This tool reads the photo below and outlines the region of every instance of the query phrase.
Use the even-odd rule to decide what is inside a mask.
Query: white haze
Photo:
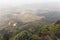
[[[14,8],[14,7],[22,7],[23,8],[22,5],[25,5],[28,4],[29,5],[29,4],[36,4],[36,3],[39,4],[39,6],[42,6],[42,7],[44,6],[48,8],[50,8],[51,6],[52,8],[54,7],[57,6],[57,8],[60,8],[60,0],[0,0],[0,10],[1,8],[6,8],[7,9],[7,8],[13,7]],[[52,5],[50,6],[50,5]],[[52,7],[52,6],[54,6]],[[58,7],[59,6],[59,7]]]
[[[15,19],[20,20],[24,22],[25,20],[25,22],[29,22],[42,19],[42,18],[46,18],[43,16],[38,16],[34,14],[37,14],[38,9],[41,10],[45,10],[41,12],[42,13],[46,12],[46,10],[56,10],[60,11],[60,0],[0,0],[0,28],[2,25],[5,26],[1,28],[4,28],[6,26],[4,25],[8,25],[6,23],[7,21],[15,18]],[[31,13],[30,14],[30,12],[31,12]],[[18,14],[17,15],[17,13],[18,13]],[[14,20],[13,19],[13,21],[14,21]]]

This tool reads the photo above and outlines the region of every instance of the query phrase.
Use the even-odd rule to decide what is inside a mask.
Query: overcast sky
[[[47,3],[45,2],[49,3],[53,2],[54,3],[59,3],[60,1],[60,0],[0,0],[0,6],[5,5],[3,6],[11,5],[15,5],[13,6],[19,5],[28,4],[39,3]]]
[[[0,0],[0,8],[7,8],[7,7],[18,7],[18,6],[26,5],[26,4],[42,4],[39,6],[44,5],[45,7],[52,7],[53,8],[55,6],[55,7],[60,8],[60,0]],[[53,7],[52,6],[53,6]]]

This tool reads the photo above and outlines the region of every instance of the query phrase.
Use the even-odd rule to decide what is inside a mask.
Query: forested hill
[[[34,24],[36,25],[31,24],[27,25],[29,24],[26,24],[21,27],[18,27],[14,32],[8,31],[4,31],[6,32],[2,35],[0,35],[0,40],[56,40],[60,39],[60,20],[57,21],[57,22],[49,24],[40,24],[38,25]]]

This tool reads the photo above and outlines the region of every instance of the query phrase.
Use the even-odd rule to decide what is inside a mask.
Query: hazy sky
[[[13,6],[26,4],[38,3],[51,3],[51,2],[55,3],[59,3],[60,1],[60,0],[0,0],[0,6],[4,6],[2,5],[6,6],[9,5],[13,5]]]
[[[50,3],[48,2],[60,2],[60,0],[0,0],[0,5],[3,4],[26,4],[30,3],[28,4],[33,3],[37,3],[46,2]]]
[[[58,8],[60,8],[60,0],[0,0],[0,8],[4,8],[11,7],[16,7],[21,6],[25,4],[37,4],[35,3],[40,4],[42,4],[39,6],[43,6],[42,5],[46,7],[52,7],[53,9],[54,6]]]

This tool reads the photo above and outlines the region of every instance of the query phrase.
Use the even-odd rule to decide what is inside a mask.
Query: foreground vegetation
[[[23,30],[21,28],[17,30],[14,33],[12,33],[12,35],[10,34],[11,32],[8,31],[4,35],[0,35],[0,40],[60,40],[60,21],[57,21],[56,23],[52,23],[52,24],[40,24],[36,26],[36,25],[31,25],[31,27],[24,29]],[[22,30],[22,31],[21,30]]]

